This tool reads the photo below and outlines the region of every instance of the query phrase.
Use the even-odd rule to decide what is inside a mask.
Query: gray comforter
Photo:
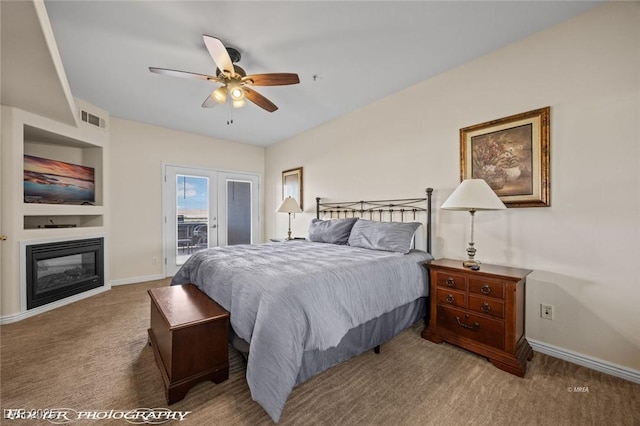
[[[251,344],[247,367],[247,380],[254,400],[261,404],[275,422],[279,420],[287,398],[295,385],[304,350],[323,350],[336,346],[348,330],[427,294],[428,290],[426,273],[421,264],[431,256],[421,251],[413,251],[406,255],[330,244],[307,242],[286,242],[255,245],[239,245],[216,248],[198,252],[190,258],[173,278],[172,285],[193,283],[230,312],[231,323],[237,335]]]

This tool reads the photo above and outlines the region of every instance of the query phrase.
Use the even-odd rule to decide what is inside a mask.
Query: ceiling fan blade
[[[202,80],[209,81],[213,81],[223,83],[223,81],[213,76],[201,74],[175,70],[160,68],[153,67],[149,67],[149,71],[160,74],[165,75],[184,78],[189,78]]]
[[[253,85],[258,86],[272,86],[287,85],[296,84],[300,83],[299,76],[294,73],[269,73],[265,74],[256,74],[247,76],[243,78],[243,81],[251,81]]]
[[[208,50],[213,60],[218,68],[222,71],[231,76],[235,76],[235,71],[230,56],[222,42],[218,39],[205,34],[203,35],[203,39]]]
[[[245,86],[244,88],[243,88],[246,94],[246,98],[258,106],[264,109],[269,112],[274,112],[279,108],[265,97],[257,92]]]
[[[211,108],[216,106],[220,104],[214,100],[211,95],[209,95],[202,104],[202,107],[205,108]]]

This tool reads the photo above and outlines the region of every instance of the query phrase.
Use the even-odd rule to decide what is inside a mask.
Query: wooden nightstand
[[[463,267],[460,260],[440,259],[424,264],[430,270],[430,324],[422,331],[422,337],[436,343],[448,342],[486,357],[497,367],[518,376],[523,377],[526,371],[526,361],[532,359],[533,352],[524,335],[524,305],[526,277],[531,271],[522,269],[485,264],[480,265],[480,270],[476,271]]]

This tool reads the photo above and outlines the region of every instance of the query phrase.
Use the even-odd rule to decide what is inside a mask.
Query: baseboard
[[[157,275],[142,276],[123,279],[115,280],[111,280],[110,283],[111,286],[117,286],[122,285],[133,284],[150,281],[160,280],[166,278],[164,275],[160,274],[155,274]]]
[[[527,340],[534,351],[538,352],[576,364],[597,371],[627,380],[640,385],[640,371],[612,363],[552,345],[527,338]]]
[[[102,293],[111,289],[111,285],[107,284],[98,288],[83,292],[79,294],[62,299],[48,304],[15,314],[0,317],[0,324],[8,324],[23,320],[59,307]]]

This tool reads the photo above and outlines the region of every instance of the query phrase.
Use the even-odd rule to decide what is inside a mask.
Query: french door
[[[212,247],[239,244],[250,244],[259,241],[259,181],[257,175],[171,165],[165,165],[164,176],[164,205],[163,209],[164,223],[164,242],[165,276],[173,276],[189,257],[198,252]]]

